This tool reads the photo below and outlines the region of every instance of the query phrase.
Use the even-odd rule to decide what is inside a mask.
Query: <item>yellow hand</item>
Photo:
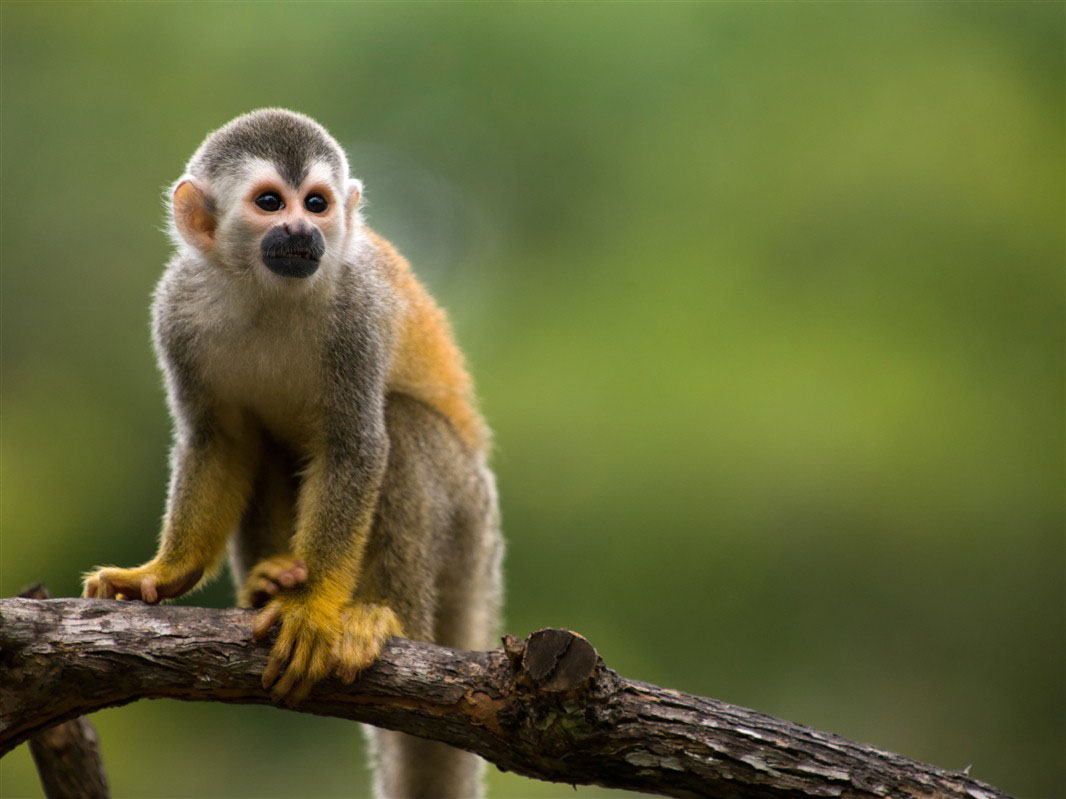
[[[253,630],[253,639],[263,638],[279,618],[281,626],[262,676],[263,688],[272,688],[273,697],[294,706],[305,697],[313,685],[328,674],[332,666],[332,649],[340,634],[341,603],[326,600],[305,588],[276,595],[258,615]]]
[[[257,617],[252,636],[257,639],[264,637],[277,620],[281,619],[281,628],[262,676],[263,688],[273,687],[274,698],[296,705],[305,698],[315,683],[331,673],[349,683],[378,657],[385,642],[389,637],[402,634],[402,628],[395,614],[388,607],[352,602],[337,604],[305,591],[282,593],[270,601]]]
[[[83,596],[87,598],[117,599],[122,600],[139,599],[152,605],[161,600],[180,596],[193,588],[203,575],[203,567],[171,566],[152,560],[142,566],[130,569],[110,567],[100,568],[84,576]]]

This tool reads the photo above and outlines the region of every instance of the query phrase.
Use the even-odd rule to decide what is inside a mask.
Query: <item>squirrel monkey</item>
[[[137,568],[101,568],[85,576],[84,596],[154,602],[183,595],[217,572],[227,548],[240,606],[261,608],[252,633],[259,639],[281,624],[261,681],[277,698],[295,704],[328,674],[349,682],[375,660],[388,637],[401,635],[463,649],[487,649],[497,621],[502,553],[494,479],[486,464],[487,430],[474,404],[472,386],[444,315],[393,247],[366,226],[359,212],[362,184],[350,176],[346,154],[324,128],[306,116],[276,108],[245,114],[207,136],[172,189],[169,227],[176,250],[156,290],[153,306],[154,345],[163,370],[175,429],[167,505],[158,552]],[[376,791],[380,796],[472,796],[480,794],[479,760],[471,754],[397,733],[373,730],[377,758]]]

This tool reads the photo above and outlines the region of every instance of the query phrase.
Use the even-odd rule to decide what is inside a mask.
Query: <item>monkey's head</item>
[[[359,181],[349,177],[347,160],[341,148],[323,127],[306,116],[281,109],[262,109],[242,116],[208,135],[191,159],[182,178],[174,186],[171,205],[172,235],[179,247],[187,245],[217,267],[242,274],[253,273],[268,282],[288,284],[308,283],[307,278],[340,262],[349,233],[359,224],[358,208],[362,187]]]

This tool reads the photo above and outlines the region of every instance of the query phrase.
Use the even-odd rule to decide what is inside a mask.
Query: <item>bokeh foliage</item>
[[[1062,797],[1064,732],[1063,9],[1062,3],[557,4],[3,3],[2,12],[2,594],[43,578],[58,596],[77,593],[79,571],[104,561],[130,565],[151,555],[163,499],[168,423],[147,337],[147,299],[167,254],[160,196],[207,130],[250,108],[275,104],[309,112],[338,135],[368,188],[370,222],[405,251],[452,315],[494,430],[508,548],[507,630],[566,625],[585,633],[623,674],[753,707],[983,777],[1022,797]],[[154,702],[96,715],[116,796],[346,796],[366,793],[356,726],[272,710]],[[3,798],[41,795],[25,747],[0,763]],[[572,789],[491,773],[493,796],[569,796]],[[232,601],[224,579],[190,601],[218,605]]]

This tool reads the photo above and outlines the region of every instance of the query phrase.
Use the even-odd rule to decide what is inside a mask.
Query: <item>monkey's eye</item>
[[[328,206],[326,199],[320,194],[309,194],[305,199],[304,206],[309,212],[317,214],[325,212]]]
[[[259,195],[255,200],[255,204],[261,209],[268,212],[274,212],[280,210],[284,205],[279,195],[273,192],[268,191]]]

